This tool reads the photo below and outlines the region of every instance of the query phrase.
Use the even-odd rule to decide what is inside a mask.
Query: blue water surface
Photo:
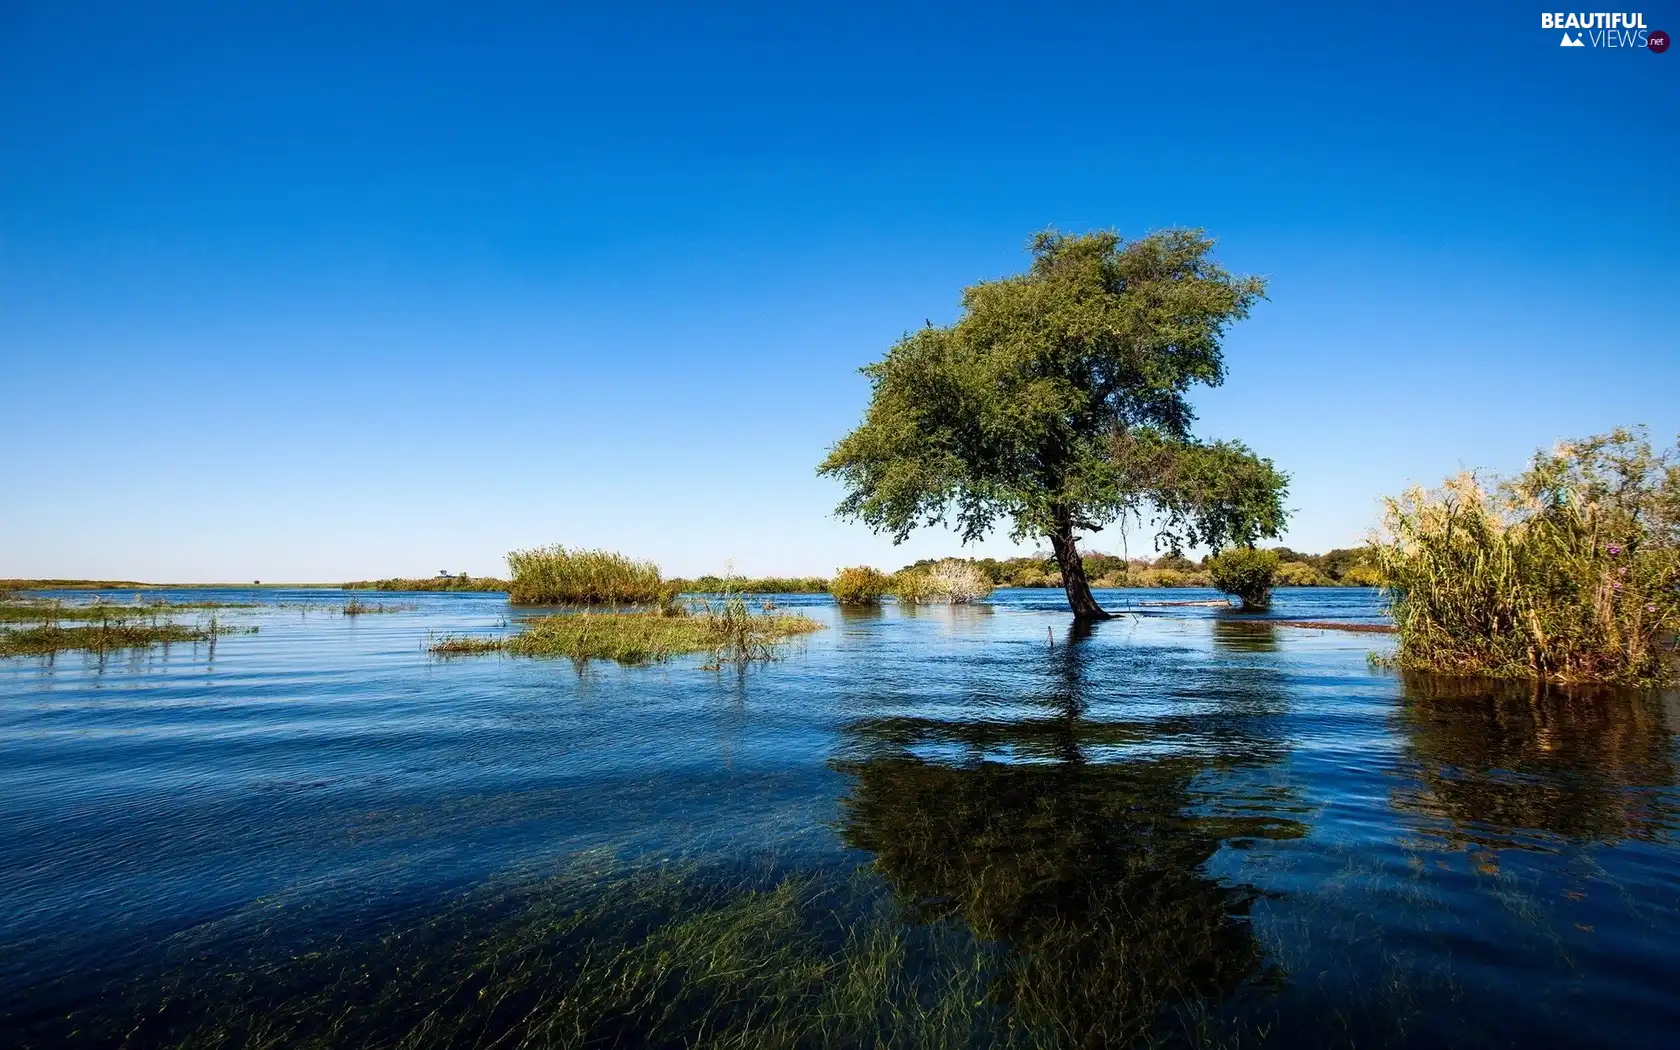
[[[1560,694],[1421,680],[1372,667],[1388,636],[1278,625],[1278,621],[1383,623],[1379,595],[1364,589],[1283,589],[1266,615],[1160,602],[1209,600],[1209,591],[1100,591],[1099,601],[1129,614],[1077,631],[1059,591],[1006,589],[978,606],[841,610],[822,595],[769,598],[827,625],[768,664],[708,671],[697,656],[639,668],[493,655],[443,660],[427,655],[427,640],[448,633],[508,634],[526,615],[497,594],[383,594],[363,599],[412,609],[346,618],[342,591],[266,589],[144,592],[141,598],[254,605],[215,610],[220,622],[259,630],[131,654],[0,659],[0,1041],[32,1047],[76,1042],[100,1015],[144,1007],[152,974],[215,969],[253,936],[356,937],[499,881],[555,869],[581,854],[792,871],[867,867],[887,889],[1007,943],[1055,914],[1136,875],[1140,892],[1227,912],[1232,977],[1205,985],[1204,1006],[1269,1044],[1673,1046],[1680,1030],[1679,700],[1671,693]],[[1026,857],[1047,869],[1034,900],[965,905],[965,880],[1020,868]]]

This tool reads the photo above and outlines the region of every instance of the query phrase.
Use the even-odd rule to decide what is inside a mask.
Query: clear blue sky
[[[1207,227],[1230,269],[1267,275],[1271,297],[1228,337],[1228,384],[1197,396],[1202,434],[1242,438],[1293,475],[1291,545],[1311,551],[1356,543],[1376,518],[1378,496],[1467,466],[1510,470],[1539,444],[1639,421],[1669,441],[1680,428],[1680,53],[1560,47],[1532,4],[918,5],[279,5],[6,3],[0,22],[0,576],[322,580],[437,571],[501,572],[505,550],[548,542],[606,546],[658,559],[668,571],[827,572],[844,563],[897,564],[959,549],[951,536],[928,532],[900,548],[830,514],[841,492],[812,468],[862,412],[868,387],[855,370],[923,320],[950,321],[962,285],[1019,270],[1034,229]],[[1646,24],[1680,32],[1680,3],[1664,0]]]

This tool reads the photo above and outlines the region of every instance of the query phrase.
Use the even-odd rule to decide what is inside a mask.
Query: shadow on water
[[[1653,839],[1680,827],[1680,808],[1675,804],[1677,704],[1673,694],[1467,681],[1408,675],[1402,677],[1403,697],[1395,717],[1404,739],[1411,778],[1393,793],[1396,810],[1423,819],[1421,830],[1455,847],[1546,849]]]
[[[1274,985],[1281,977],[1271,968],[1247,918],[1262,892],[1250,885],[1225,883],[1207,872],[1208,862],[1228,841],[1297,838],[1307,829],[1289,816],[1208,805],[1220,791],[1208,778],[1218,770],[1276,761],[1276,742],[1225,734],[1214,753],[1118,755],[1113,746],[1148,740],[1150,729],[1115,712],[1085,628],[1076,628],[1044,657],[1045,688],[1033,715],[1012,721],[904,717],[856,720],[844,729],[843,756],[832,764],[852,779],[842,804],[841,833],[846,845],[872,853],[874,868],[923,923],[960,921],[978,937],[1004,946],[1007,960],[988,993],[1009,1006],[1015,1024],[1056,1032],[1069,1046],[1123,1045],[1158,1028],[1177,1006],[1224,997],[1243,987]],[[1266,708],[1278,698],[1225,697],[1226,704]]]
[[[1213,619],[1213,644],[1216,651],[1235,653],[1266,653],[1279,651],[1277,627],[1263,619],[1243,618],[1227,615],[1221,615]]]

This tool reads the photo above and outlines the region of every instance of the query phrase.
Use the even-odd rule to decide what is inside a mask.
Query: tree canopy
[[[818,472],[841,479],[848,491],[837,510],[901,541],[917,527],[950,522],[966,541],[978,540],[1007,518],[1015,538],[1049,537],[1077,616],[1103,616],[1090,594],[1074,543],[1077,532],[1094,532],[1126,514],[1158,513],[1165,543],[1248,544],[1282,530],[1285,477],[1239,442],[1199,442],[1189,431],[1195,417],[1186,395],[1194,384],[1217,385],[1224,380],[1222,334],[1264,294],[1260,278],[1231,275],[1211,259],[1212,241],[1199,231],[1172,229],[1128,242],[1112,231],[1072,236],[1049,230],[1032,237],[1028,272],[965,288],[959,320],[907,333],[881,360],[862,369],[873,386],[864,422],[833,447]]]

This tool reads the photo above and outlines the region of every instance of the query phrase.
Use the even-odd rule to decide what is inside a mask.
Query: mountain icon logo
[[[1566,31],[1563,36],[1559,46],[1564,47],[1584,47],[1585,45],[1579,36],[1572,38],[1570,34]]]

